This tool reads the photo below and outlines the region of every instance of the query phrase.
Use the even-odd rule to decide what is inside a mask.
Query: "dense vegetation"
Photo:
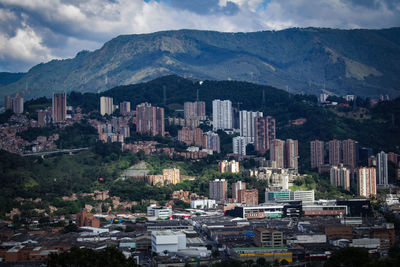
[[[25,74],[26,73],[14,73],[4,72],[0,72],[0,87],[3,86],[16,82],[22,78]]]

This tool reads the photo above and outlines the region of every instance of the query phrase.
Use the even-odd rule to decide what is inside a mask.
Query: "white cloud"
[[[276,30],[292,27],[305,27],[309,26],[343,28],[378,28],[400,26],[400,2],[396,0],[370,0],[366,1],[356,0],[204,0],[200,1],[186,0],[173,1],[162,0],[158,1],[152,0],[147,2],[140,0],[0,0],[0,70],[25,71],[34,64],[56,57],[72,57],[80,50],[98,48],[106,41],[120,34],[145,33],[163,30],[180,29],[196,29],[226,31],[241,31]],[[203,10],[199,13],[194,2]]]

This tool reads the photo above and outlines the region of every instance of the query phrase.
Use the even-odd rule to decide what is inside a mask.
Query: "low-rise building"
[[[283,234],[282,232],[275,229],[269,228],[256,228],[254,232],[254,243],[259,247],[282,247],[283,245]]]
[[[156,253],[164,253],[165,251],[170,252],[178,252],[178,250],[187,248],[186,247],[186,235],[180,231],[177,231],[166,230],[162,231],[153,231],[152,234],[152,251]]]
[[[216,201],[212,199],[200,199],[198,200],[192,200],[190,203],[191,208],[196,209],[214,209],[216,206]]]
[[[155,204],[151,204],[151,205],[147,207],[147,216],[155,217],[163,219],[170,218],[172,215],[172,208],[170,207],[162,207],[158,206]]]
[[[276,261],[281,262],[284,260],[291,263],[293,259],[292,256],[292,252],[288,251],[288,249],[284,247],[278,248],[279,247],[274,248],[266,247],[242,247],[238,248],[233,248],[228,251],[232,256],[235,259],[242,261],[252,260],[255,261],[260,258],[264,258],[268,262],[274,262]]]

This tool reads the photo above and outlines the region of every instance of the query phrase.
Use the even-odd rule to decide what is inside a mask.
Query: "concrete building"
[[[213,120],[213,131],[229,129],[232,129],[233,124],[231,123],[233,122],[232,115],[232,102],[229,100],[224,100],[222,101],[218,99],[217,100],[213,100],[212,104]]]
[[[292,169],[298,169],[298,140],[287,139],[285,142],[285,168]]]
[[[261,112],[256,112],[243,110],[239,112],[239,114],[240,136],[243,137],[247,138],[247,143],[252,143],[254,142],[255,132],[255,118],[258,117],[263,117],[263,113]]]
[[[58,123],[56,122],[61,122],[65,121],[66,117],[66,93],[55,93],[53,94],[52,103],[52,116],[53,122]]]
[[[158,135],[164,136],[165,134],[164,110],[164,108],[151,106],[151,104],[147,103],[142,103],[136,106],[136,129],[138,133],[144,134],[148,134],[153,136]]]
[[[245,189],[239,189],[238,192],[238,197],[237,202],[240,203],[253,206],[258,205],[258,190],[256,189],[247,190]]]
[[[216,151],[214,152],[220,153],[220,140],[218,134],[210,131],[203,134],[203,148],[209,150]]]
[[[310,142],[310,146],[311,164],[311,168],[316,168],[323,165],[324,163],[324,152],[325,148],[324,146],[324,142],[319,140],[315,140]]]
[[[229,253],[231,254],[234,259],[246,262],[246,261],[250,260],[255,263],[259,258],[263,258],[267,263],[281,262],[284,260],[290,264],[293,260],[293,253],[289,251],[284,247],[275,247],[277,248],[271,247],[238,247],[229,249]]]
[[[356,168],[357,189],[357,194],[361,196],[368,197],[375,196],[377,191],[376,190],[376,184],[377,186],[376,177],[376,169],[373,167],[361,167],[357,169]]]
[[[304,203],[313,203],[315,200],[315,194],[314,190],[308,190],[304,191],[300,190],[293,191],[289,189],[290,190],[272,191],[266,191],[265,194],[265,200],[266,202],[271,201],[301,201]]]
[[[16,93],[14,98],[8,95],[5,96],[5,100],[4,105],[6,110],[8,109],[13,111],[15,114],[19,114],[23,113],[24,109],[24,101],[22,96],[20,93]]]
[[[239,196],[239,190],[245,190],[246,188],[246,183],[241,181],[239,181],[235,183],[232,183],[232,198],[234,202],[238,202]]]
[[[267,228],[256,228],[254,231],[254,243],[259,247],[283,247],[283,234],[282,232],[275,229]]]
[[[227,198],[227,183],[225,179],[215,179],[214,181],[210,181],[209,184],[209,193],[210,199],[213,199],[217,201],[218,202],[224,202]]]
[[[376,157],[377,161],[377,170],[376,168],[377,174],[377,184],[382,186],[386,186],[389,184],[388,179],[388,156],[385,152],[381,151],[382,152],[378,153]]]
[[[342,150],[341,148],[342,144],[340,140],[332,140],[330,141],[329,142],[329,163],[331,166],[335,166],[339,165],[342,161]]]
[[[241,155],[243,156],[246,155],[246,147],[248,143],[248,139],[247,137],[237,136],[232,139],[233,151],[234,154]]]
[[[24,109],[24,100],[21,94],[17,92],[14,98],[12,98],[12,109],[15,114],[19,114],[23,113]]]
[[[51,124],[52,118],[51,110],[47,109],[48,110],[39,110],[38,113],[38,125],[41,127],[47,126]]]
[[[103,116],[107,114],[110,115],[114,112],[113,98],[111,97],[107,97],[104,96],[100,97],[100,114]]]
[[[100,227],[100,221],[98,218],[94,217],[94,215],[90,213],[85,211],[81,211],[81,212],[77,214],[76,218],[77,226],[81,227],[85,226],[92,227],[96,227],[96,228]]]
[[[276,138],[276,127],[275,120],[274,118],[270,116],[265,116],[267,117],[255,117],[254,128],[254,143],[255,151],[259,152],[260,153],[264,153],[268,150],[270,149],[270,142]]]
[[[172,184],[176,184],[180,182],[180,169],[176,168],[171,168],[173,169],[163,169],[162,171],[165,178],[165,180],[169,181]]]
[[[178,140],[186,144],[187,145],[203,146],[203,131],[199,128],[190,129],[189,127],[184,127],[180,130],[178,130]]]
[[[336,187],[340,187],[344,189],[349,191],[350,189],[350,170],[342,165],[331,167],[330,174],[330,179],[331,185],[335,186]]]
[[[131,103],[128,101],[124,101],[120,103],[120,113],[122,114],[126,114],[130,112],[131,110]]]
[[[198,200],[192,200],[190,203],[191,208],[194,209],[215,209],[216,205],[216,201],[213,199],[200,199]]]
[[[172,208],[170,207],[162,207],[158,206],[155,204],[151,204],[151,205],[147,207],[147,216],[159,218],[164,219],[170,218],[172,215]]]
[[[203,101],[197,101],[195,102],[185,102],[184,105],[184,118],[187,119],[191,119],[204,120],[206,119],[206,115],[205,102]]]
[[[228,173],[226,172],[233,173],[239,173],[240,169],[239,168],[239,162],[234,160],[229,161],[225,160],[219,162],[219,167],[220,173]]]
[[[163,256],[164,251],[173,252],[177,252],[181,249],[185,249],[186,247],[186,236],[183,232],[179,231],[163,230],[165,231],[153,231],[152,234],[152,252],[158,253]]]
[[[284,168],[285,164],[285,159],[284,155],[285,147],[285,141],[277,139],[273,140],[272,139],[270,146],[270,157],[271,161],[274,161],[276,165],[275,167],[278,168]]]
[[[357,166],[359,151],[359,147],[358,142],[351,139],[347,139],[342,141],[342,146],[343,164],[353,169]]]
[[[173,169],[163,169],[162,172],[164,172],[160,175],[147,175],[146,180],[147,183],[151,185],[156,185],[163,186],[167,184],[176,184],[180,182],[180,170],[176,168],[171,168]]]

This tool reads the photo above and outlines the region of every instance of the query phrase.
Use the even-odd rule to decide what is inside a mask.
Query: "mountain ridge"
[[[380,30],[343,30],[323,28],[292,28],[280,31],[263,31],[247,33],[228,33],[211,31],[187,30],[165,31],[147,34],[121,35],[108,41],[99,49],[92,52],[82,50],[72,59],[54,60],[34,66],[19,80],[0,89],[0,97],[8,93],[22,91],[26,99],[42,96],[49,96],[53,92],[61,91],[100,92],[117,86],[148,81],[161,76],[173,74],[201,79],[216,80],[236,80],[268,85],[292,91],[317,94],[323,91],[339,94],[355,94],[365,96],[374,96],[382,94],[393,96],[400,95],[399,81],[400,64],[400,27]]]

